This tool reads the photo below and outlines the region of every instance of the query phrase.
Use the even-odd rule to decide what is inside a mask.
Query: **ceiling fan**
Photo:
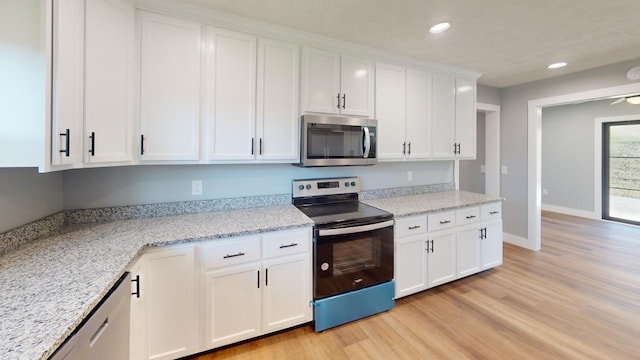
[[[628,103],[636,105],[640,105],[640,94],[632,94],[634,95],[629,95],[621,97],[612,102],[610,105],[615,105],[623,102],[626,100]]]

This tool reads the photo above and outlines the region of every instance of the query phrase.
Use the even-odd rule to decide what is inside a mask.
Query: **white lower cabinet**
[[[204,297],[205,317],[205,349],[214,348],[304,323],[312,320],[311,265],[311,230],[306,228],[220,241],[215,241],[203,246],[202,261],[206,292]]]
[[[501,203],[497,202],[474,207],[465,208],[446,212],[396,219],[395,228],[395,265],[396,298],[419,292],[502,264],[502,236]]]
[[[145,253],[131,269],[133,283],[131,305],[131,359],[173,359],[197,352],[196,292],[195,261],[195,246],[182,246],[169,248],[155,249]]]
[[[245,236],[207,241],[189,246],[166,247],[147,251],[132,267],[131,338],[130,359],[173,359],[208,350],[312,321],[311,227],[302,228]]]

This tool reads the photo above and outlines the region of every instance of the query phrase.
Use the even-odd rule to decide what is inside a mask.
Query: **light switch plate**
[[[203,193],[203,184],[202,180],[193,180],[192,183],[192,195],[202,195]]]
[[[501,174],[505,175],[508,174],[508,167],[503,165],[502,167],[501,165]]]

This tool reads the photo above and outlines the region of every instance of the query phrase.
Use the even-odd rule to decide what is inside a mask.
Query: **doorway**
[[[640,225],[640,120],[633,121],[605,122],[602,126],[602,217],[603,219]]]

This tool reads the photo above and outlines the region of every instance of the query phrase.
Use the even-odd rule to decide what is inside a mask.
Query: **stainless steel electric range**
[[[342,178],[293,180],[293,204],[314,221],[313,273],[314,311],[314,321],[315,331],[320,331],[377,313],[394,308],[394,263],[393,214],[359,202],[358,195],[361,188],[359,177]]]

